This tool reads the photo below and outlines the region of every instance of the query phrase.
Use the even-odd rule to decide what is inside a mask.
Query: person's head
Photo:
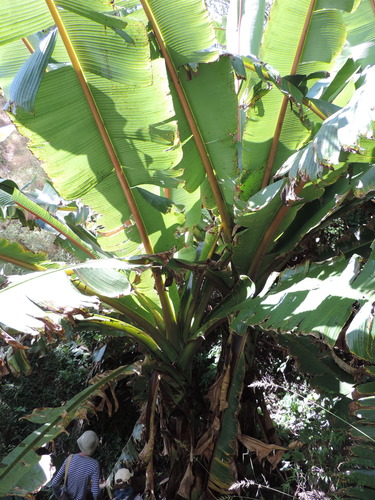
[[[78,446],[82,453],[83,453],[90,456],[94,453],[98,445],[99,441],[99,439],[97,435],[94,431],[90,430],[87,430],[89,431],[85,431],[78,439],[77,442]]]
[[[125,468],[120,468],[122,469],[117,470],[114,480],[114,486],[118,488],[124,488],[129,485],[129,480],[132,478],[133,474],[132,472]]]

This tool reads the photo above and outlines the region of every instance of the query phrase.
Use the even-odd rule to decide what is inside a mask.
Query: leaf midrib
[[[282,102],[272,141],[270,150],[265,169],[261,189],[265,188],[269,183],[273,166],[278,148],[287,108],[288,104],[288,97],[284,95]],[[309,8],[306,14],[305,20],[301,35],[294,58],[290,74],[292,75],[296,74],[306,40],[308,31],[315,6],[316,0],[310,0]]]

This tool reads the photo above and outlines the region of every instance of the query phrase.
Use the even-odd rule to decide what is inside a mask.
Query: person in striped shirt
[[[65,489],[71,500],[85,500],[90,497],[90,490],[93,500],[97,500],[99,495],[99,481],[100,469],[99,462],[91,456],[95,451],[99,442],[99,438],[94,431],[88,430],[81,435],[77,442],[80,452],[72,456],[68,469]],[[54,495],[58,498],[61,492],[61,488],[64,481],[65,469],[67,458],[52,481],[52,488]]]

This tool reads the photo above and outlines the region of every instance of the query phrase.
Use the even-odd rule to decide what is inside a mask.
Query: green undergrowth
[[[348,431],[350,419],[348,407],[348,399],[334,394],[319,392],[313,386],[308,376],[298,371],[294,360],[283,347],[277,344],[273,338],[264,335],[259,339],[257,361],[258,371],[249,387],[257,396],[258,400],[264,401],[264,405],[258,405],[258,421],[263,422],[264,427],[260,426],[256,437],[266,443],[273,443],[287,448],[275,468],[265,460],[259,461],[255,453],[248,453],[243,460],[246,467],[244,475],[234,486],[240,488],[242,495],[230,498],[254,498],[268,500],[276,500],[290,498],[304,499],[308,498],[326,500],[339,498],[338,491],[342,485],[341,468],[350,445]],[[270,426],[269,421],[272,421],[272,432]]]
[[[59,407],[86,387],[92,377],[118,366],[132,363],[140,354],[123,339],[105,339],[91,331],[83,331],[78,334],[68,331],[68,340],[58,345],[34,343],[28,351],[28,357],[32,370],[29,376],[21,375],[16,377],[11,374],[0,378],[0,413],[1,417],[0,438],[0,459],[8,453],[39,426],[23,418],[36,408],[47,407]],[[117,384],[114,395],[110,391],[106,391],[109,404],[101,405],[102,400],[99,396],[92,401],[93,409],[87,416],[88,420],[75,420],[68,425],[65,432],[61,433],[45,451],[51,454],[54,466],[58,469],[67,455],[78,451],[76,440],[83,431],[89,428],[94,430],[100,438],[100,444],[95,455],[101,466],[102,481],[108,477],[120,454],[123,447],[130,435],[138,415],[138,410],[132,396],[128,381],[124,380]],[[51,492],[48,485],[38,494],[38,498],[48,498]]]
[[[32,373],[28,376],[23,375],[16,377],[10,374],[0,379],[0,411],[2,423],[0,433],[0,456],[3,456],[9,452],[32,431],[39,426],[23,418],[37,407],[52,407],[59,406],[85,387],[90,368],[87,349],[73,343],[49,347],[43,356],[36,352],[28,354],[32,369]]]

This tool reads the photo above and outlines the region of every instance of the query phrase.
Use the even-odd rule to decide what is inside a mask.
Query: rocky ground
[[[10,119],[4,110],[5,99],[0,96],[0,181],[7,179],[13,180],[21,190],[25,188],[27,192],[42,189],[45,182],[46,176],[42,167],[39,161],[27,148],[27,139],[20,135],[17,130],[13,127]],[[54,245],[55,235],[45,230],[36,230],[30,231],[29,227],[23,227],[18,220],[3,219],[0,212],[0,238],[4,238],[12,241],[16,241],[34,251],[45,251],[51,259],[59,260],[66,254]],[[6,274],[17,272],[8,264],[2,265],[0,261],[0,271]]]

